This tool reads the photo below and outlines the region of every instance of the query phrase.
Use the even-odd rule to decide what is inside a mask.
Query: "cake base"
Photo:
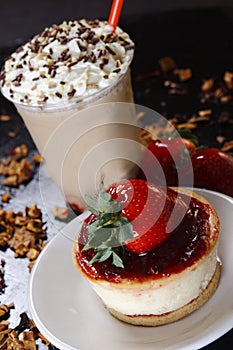
[[[215,272],[211,280],[208,285],[198,297],[189,303],[178,309],[168,313],[160,315],[148,315],[129,316],[114,310],[115,309],[107,308],[110,313],[111,314],[118,319],[122,321],[133,325],[148,326],[158,326],[168,324],[176,321],[190,314],[196,310],[209,300],[216,290],[218,286],[220,278],[220,273],[221,269],[220,264],[218,261]]]

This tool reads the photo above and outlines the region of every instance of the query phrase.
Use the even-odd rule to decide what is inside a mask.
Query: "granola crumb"
[[[212,79],[207,79],[206,81],[205,79],[201,87],[201,90],[204,92],[208,91],[212,89],[214,85],[214,80]]]
[[[6,305],[1,304],[0,307],[0,344],[2,350],[36,350],[38,347],[36,342],[39,338],[46,346],[50,346],[50,342],[41,334],[35,325],[34,321],[30,318],[28,316],[26,312],[24,312],[19,315],[20,319],[19,324],[14,328],[10,328],[10,323],[7,319],[8,319],[10,315],[10,309],[14,308],[14,304]],[[7,318],[3,320],[2,318]]]
[[[224,80],[229,89],[233,89],[233,73],[228,71],[227,70],[224,74],[223,80]]]
[[[159,60],[159,64],[163,72],[167,73],[168,72],[174,70],[177,66],[175,62],[172,57],[167,56],[165,57],[164,57]]]
[[[15,160],[21,160],[21,159],[26,157],[27,156],[29,151],[27,146],[26,144],[22,144],[16,147],[12,150],[11,149],[10,155],[11,153],[11,158]]]
[[[14,131],[9,131],[8,134],[9,137],[14,138],[16,136],[16,132]]]
[[[34,155],[32,159],[36,164],[39,164],[43,162],[43,158],[39,153],[35,155]]]
[[[198,113],[199,116],[202,117],[210,116],[212,114],[212,110],[210,109],[206,109],[204,110],[199,110]]]
[[[38,256],[45,246],[44,242],[47,238],[46,228],[44,228],[44,222],[42,221],[40,209],[35,205],[30,206],[32,207],[25,207],[24,212],[14,212],[12,209],[8,210],[0,209],[0,224],[3,229],[0,235],[0,249],[7,250],[5,249],[9,248],[14,251],[15,258],[21,257],[22,258],[27,257],[31,261],[36,260]]]
[[[66,207],[64,207],[54,206],[52,210],[52,212],[55,218],[58,218],[60,220],[66,220],[68,217],[70,213],[70,209]]]
[[[233,150],[233,140],[228,141],[224,142],[223,146],[222,146],[221,150],[225,152]]]
[[[6,122],[10,120],[11,118],[9,115],[3,114],[1,115],[0,116],[0,121],[2,121]]]
[[[175,75],[178,75],[180,81],[183,82],[184,82],[191,79],[192,77],[192,70],[189,68],[185,68],[187,69],[175,69],[174,72]]]
[[[9,157],[10,158],[3,159],[1,160],[0,165],[0,174],[5,176],[3,177],[5,177],[2,182],[3,185],[10,187],[18,187],[19,185],[28,181],[31,179],[32,175],[33,166],[32,165],[29,161],[24,158],[18,161]]]
[[[3,194],[1,198],[1,201],[4,203],[8,203],[11,198],[11,194],[8,192],[4,194]]]
[[[220,135],[216,137],[217,142],[220,144],[221,144],[225,141],[225,137]]]

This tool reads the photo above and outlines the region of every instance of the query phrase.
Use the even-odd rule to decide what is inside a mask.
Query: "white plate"
[[[51,343],[62,350],[94,350],[98,349],[105,350],[150,350],[199,349],[220,337],[233,327],[233,301],[232,294],[233,268],[233,228],[232,224],[233,216],[233,200],[227,196],[206,190],[195,190],[210,201],[217,210],[221,223],[221,230],[219,252],[223,265],[220,284],[216,292],[210,300],[198,310],[189,316],[175,323],[159,327],[140,327],[128,325],[113,318],[103,306],[88,284],[73,265],[72,256],[73,239],[76,235],[82,216],[75,219],[66,226],[47,246],[40,255],[32,272],[29,291],[29,309],[37,327]]]

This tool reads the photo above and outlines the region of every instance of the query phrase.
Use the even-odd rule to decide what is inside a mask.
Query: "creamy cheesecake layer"
[[[180,190],[181,195],[192,195],[189,209],[182,222],[167,241],[142,256],[128,252],[124,261],[125,265],[124,269],[116,268],[109,262],[99,264],[87,265],[92,257],[92,252],[88,255],[88,251],[82,252],[82,244],[75,244],[75,262],[77,267],[88,280],[107,308],[117,315],[129,316],[126,322],[130,323],[129,318],[135,316],[154,316],[167,315],[189,305],[192,307],[200,297],[207,293],[204,298],[205,302],[213,293],[217,286],[219,275],[218,258],[217,254],[219,227],[219,219],[213,207],[204,198],[185,190]]]
[[[97,281],[89,280],[93,288],[107,307],[127,315],[159,315],[173,311],[187,304],[198,297],[207,286],[214,274],[217,262],[217,247],[216,245],[209,255],[193,266],[176,275],[173,275],[169,277],[149,281],[142,284],[134,283],[130,281],[118,284],[110,283],[106,281]],[[135,314],[135,309],[138,312]]]

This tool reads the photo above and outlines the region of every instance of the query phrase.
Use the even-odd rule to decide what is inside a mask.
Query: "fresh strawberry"
[[[139,254],[147,252],[163,242],[170,236],[171,232],[177,225],[186,210],[186,206],[177,197],[176,193],[169,189],[163,189],[158,187],[143,180],[132,180],[128,181],[124,181],[111,187],[109,191],[113,199],[124,204],[121,215],[127,218],[133,226],[133,230],[134,236],[132,240],[125,242],[125,245],[131,252]],[[170,226],[172,229],[168,229],[168,223],[176,202],[176,199],[178,204],[175,220],[178,222],[170,222]]]
[[[223,152],[216,148],[207,148],[194,153],[191,157],[192,165],[193,169],[185,165],[181,172],[183,177],[182,180],[182,184],[186,185],[186,180],[189,176],[191,171],[193,171],[194,179],[194,186],[197,187],[204,188],[220,192],[228,195],[233,197],[233,157],[227,153]]]
[[[113,257],[113,264],[119,267],[123,267],[123,262],[119,254],[119,247],[123,249],[125,247],[132,252],[138,254],[145,253],[165,241],[181,221],[187,210],[186,205],[176,192],[168,188],[161,188],[155,185],[139,179],[125,180],[111,186],[107,192],[101,187],[99,194],[96,196],[86,196],[87,201],[93,214],[87,219],[83,226],[83,231],[81,235],[83,239],[83,232],[89,232],[83,250],[94,249],[95,254],[89,264],[106,260],[111,256]]]
[[[190,140],[182,138],[173,138],[171,139],[163,138],[155,141],[150,144],[145,152],[141,165],[142,172],[139,174],[139,178],[145,179],[158,185],[177,186],[179,181],[179,170],[183,165],[189,158],[190,152],[194,151],[196,147],[194,143]]]

